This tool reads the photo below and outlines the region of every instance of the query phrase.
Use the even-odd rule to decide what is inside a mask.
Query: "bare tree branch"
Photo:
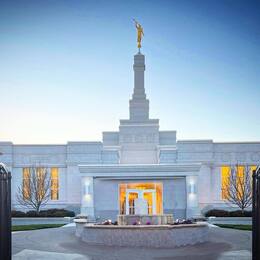
[[[41,167],[31,167],[28,175],[26,179],[23,179],[23,183],[19,186],[16,194],[16,198],[19,204],[25,207],[34,209],[37,213],[38,214],[40,210],[41,207],[45,205],[49,200],[51,196],[51,178],[49,173],[48,172],[47,168]]]
[[[243,165],[236,164],[235,166],[230,166],[229,176],[224,183],[224,187],[223,189],[227,202],[236,205],[244,212],[244,210],[252,205],[252,174],[250,166],[246,165],[241,166]]]

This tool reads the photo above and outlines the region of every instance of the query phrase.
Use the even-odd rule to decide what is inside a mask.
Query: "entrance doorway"
[[[119,187],[120,211],[120,215],[151,215],[162,214],[162,183],[150,183],[147,182],[143,183],[130,183],[120,184]]]
[[[149,215],[156,214],[156,190],[154,189],[148,189],[144,190],[138,189],[126,189],[126,215],[151,214]]]

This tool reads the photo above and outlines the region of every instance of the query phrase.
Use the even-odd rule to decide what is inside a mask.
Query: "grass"
[[[40,229],[53,228],[57,228],[65,225],[63,224],[34,224],[30,225],[20,225],[12,226],[12,231],[22,231],[35,230]]]
[[[217,226],[224,228],[228,228],[242,230],[247,230],[252,231],[252,225],[247,225],[231,224],[214,224]]]

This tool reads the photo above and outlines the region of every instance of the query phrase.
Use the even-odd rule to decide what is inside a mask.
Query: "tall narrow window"
[[[54,167],[56,168],[51,168],[51,199],[54,200],[58,200],[59,198],[59,179],[58,168]]]
[[[236,172],[237,189],[237,195],[239,199],[242,199],[243,198],[245,182],[245,166],[239,165],[235,166],[237,167]]]
[[[42,167],[38,167],[35,169],[33,170],[36,170],[37,184],[37,188],[39,199],[43,199],[44,196],[46,191],[45,188],[45,176],[47,173],[47,169]]]
[[[227,190],[226,188],[229,180],[230,174],[230,170],[231,170],[229,166],[222,166],[221,169],[221,185],[222,195],[222,199],[227,199],[228,193],[227,195]]]
[[[27,168],[23,168],[23,195],[24,199],[28,199],[30,196],[30,169],[28,166]]]
[[[256,166],[240,165],[236,165],[234,166],[222,166],[221,169],[221,175],[222,195],[222,199],[224,200],[228,198],[228,190],[230,185],[236,190],[238,199],[242,199],[244,195],[247,183],[250,179],[248,181],[248,174],[252,174],[253,170],[256,169]],[[231,172],[235,175],[231,179],[230,176]]]

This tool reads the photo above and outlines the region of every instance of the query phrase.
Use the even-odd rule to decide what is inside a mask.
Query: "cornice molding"
[[[197,175],[201,167],[201,163],[193,163],[189,164],[154,164],[132,165],[126,165],[128,164],[122,165],[123,164],[117,165],[79,165],[79,170],[82,176],[110,177],[116,177],[114,176],[123,177],[131,176],[142,177],[140,176],[147,177],[156,177],[154,176],[160,177],[178,176]]]

